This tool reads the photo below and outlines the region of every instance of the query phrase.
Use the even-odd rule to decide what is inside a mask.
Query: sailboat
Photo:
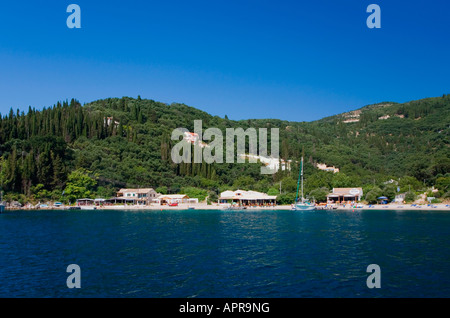
[[[292,208],[292,210],[301,211],[308,211],[315,210],[315,205],[308,200],[303,197],[303,156],[301,159],[301,165],[297,186],[296,198]],[[301,198],[298,197],[300,183],[301,181]]]

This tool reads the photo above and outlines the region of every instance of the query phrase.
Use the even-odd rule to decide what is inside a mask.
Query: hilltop
[[[167,104],[147,99],[124,97],[98,100],[82,105],[74,99],[38,111],[30,107],[26,114],[11,110],[7,116],[2,116],[0,123],[0,176],[3,190],[7,193],[7,198],[20,200],[67,199],[67,192],[75,195],[106,196],[113,195],[118,187],[141,186],[158,188],[160,192],[176,193],[182,191],[202,197],[213,197],[224,189],[235,188],[250,189],[278,194],[280,180],[282,185],[281,201],[289,202],[295,194],[298,171],[298,161],[303,154],[305,158],[305,192],[320,198],[333,187],[363,187],[366,194],[372,190],[393,196],[392,190],[384,183],[394,179],[404,192],[410,188],[417,191],[436,185],[440,192],[435,196],[448,196],[450,167],[449,150],[450,94],[406,103],[383,102],[312,122],[299,122],[271,119],[252,119],[236,121],[211,115],[198,109],[179,103]],[[172,130],[181,126],[193,132],[194,120],[203,120],[203,128],[216,127],[225,132],[225,128],[280,128],[280,158],[293,160],[291,171],[280,171],[273,175],[261,175],[258,164],[205,164],[174,164],[170,158],[170,151],[176,142],[170,139]],[[76,176],[86,176],[96,181],[88,189],[76,189]],[[318,163],[339,168],[339,173],[326,172],[315,168]]]

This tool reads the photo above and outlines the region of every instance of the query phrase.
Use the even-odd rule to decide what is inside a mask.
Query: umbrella
[[[389,199],[387,197],[383,196],[376,198],[379,200],[384,200]]]

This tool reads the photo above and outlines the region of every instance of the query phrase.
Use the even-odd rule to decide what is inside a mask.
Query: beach
[[[335,207],[337,208],[325,207],[318,207],[316,211],[325,210],[343,211],[364,210],[431,210],[450,211],[450,206],[447,204],[425,204],[421,205],[417,204],[387,204],[383,205],[379,204],[368,205],[358,205],[361,207],[357,207],[348,204]],[[98,208],[104,210],[112,209],[139,210],[186,210],[190,209],[201,210],[225,210],[229,207],[226,205],[216,205],[218,204],[209,205],[205,203],[199,203],[195,204],[180,204],[177,206],[158,205],[140,206],[110,206]],[[258,206],[246,207],[246,210],[251,211],[286,210],[292,210],[292,205],[277,205],[275,206]]]
[[[334,206],[317,206],[316,211],[324,210],[345,211],[368,210],[417,210],[450,211],[450,204],[442,203],[438,204],[371,204],[358,204],[357,206],[349,204]],[[176,206],[154,204],[150,205],[119,205],[97,206],[95,208],[91,206],[85,207],[81,205],[81,210],[142,210],[162,210],[166,211],[175,210],[226,210],[230,205],[216,204],[209,205],[206,203],[181,203]],[[274,206],[252,206],[246,207],[245,211],[293,210],[291,205],[276,205]],[[69,206],[56,207],[50,206],[40,209],[23,207],[19,208],[13,208],[7,207],[6,210],[67,210]]]

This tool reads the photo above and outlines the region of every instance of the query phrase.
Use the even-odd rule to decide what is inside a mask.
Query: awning
[[[105,200],[108,201],[121,200],[126,201],[134,201],[137,199],[122,197],[115,197]]]

